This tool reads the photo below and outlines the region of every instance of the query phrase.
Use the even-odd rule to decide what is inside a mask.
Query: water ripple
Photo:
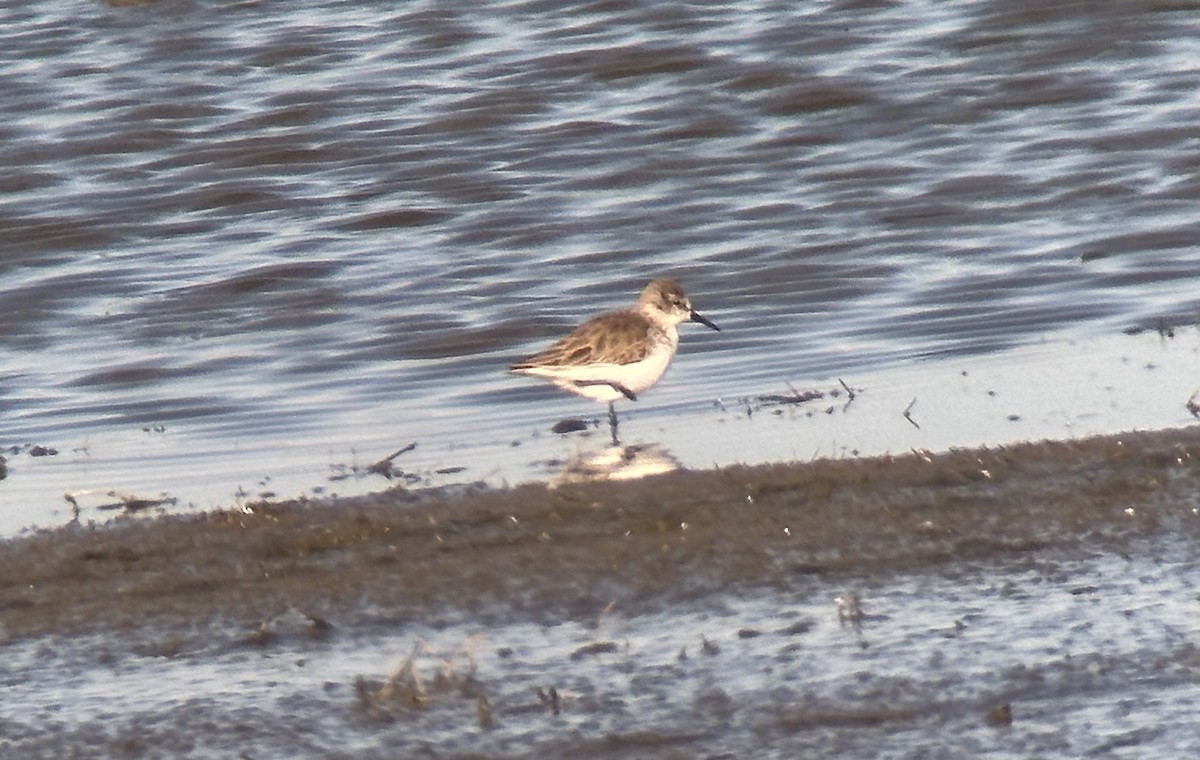
[[[690,361],[711,376],[710,397],[752,392],[747,382],[779,382],[922,357],[975,355],[1041,340],[1048,334],[1088,335],[1145,325],[1199,322],[1195,134],[1200,18],[1165,4],[1100,3],[1029,7],[987,0],[960,3],[683,6],[512,0],[479,15],[441,6],[313,2],[290,5],[169,3],[60,5],[43,0],[0,9],[0,99],[9,118],[0,128],[0,297],[0,386],[12,437],[89,436],[147,422],[205,424],[269,446],[284,430],[317,430],[334,445],[355,445],[343,420],[373,418],[432,436],[451,418],[473,418],[490,435],[540,414],[537,396],[501,385],[504,364],[587,314],[626,303],[653,275],[676,275],[727,330],[721,343],[697,341]],[[656,390],[667,407],[693,391]],[[733,351],[748,372],[722,371]]]

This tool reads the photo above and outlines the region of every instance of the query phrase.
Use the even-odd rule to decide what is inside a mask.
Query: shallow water
[[[715,756],[1191,756],[1199,748],[1194,727],[1198,654],[1196,545],[1200,542],[1200,433],[1186,429],[1079,441],[678,473],[626,484],[538,485],[444,497],[391,494],[49,530],[7,541],[0,559],[0,680],[10,698],[0,719],[0,756],[213,757],[250,754],[346,757],[509,757],[537,752],[607,758]]]
[[[474,13],[439,4],[247,3],[25,3],[0,10],[0,157],[0,444],[9,448],[9,477],[0,483],[3,532],[63,521],[63,492],[115,490],[207,508],[248,495],[379,488],[335,478],[416,440],[406,466],[422,483],[532,478],[531,462],[565,452],[506,457],[497,451],[589,406],[502,370],[588,314],[626,304],[652,275],[676,275],[725,333],[685,336],[679,366],[638,405],[635,417],[817,386],[931,358],[968,359],[1049,340],[1095,340],[1131,327],[1194,325],[1200,310],[1197,258],[1200,15],[1172,4],[1100,2],[1026,11],[985,0],[958,3],[711,6],[505,2]],[[788,456],[788,443],[713,457],[719,462]],[[722,430],[693,415],[680,423],[713,446]],[[25,457],[27,443],[59,450],[55,464]]]
[[[480,484],[499,486],[529,480],[625,479],[681,467],[702,468],[760,462],[794,461],[1006,444],[1023,440],[1074,439],[1117,431],[1185,426],[1196,422],[1186,405],[1200,389],[1200,333],[1192,328],[1165,339],[1154,333],[1074,342],[1054,341],[995,354],[900,364],[796,386],[787,383],[761,386],[765,393],[659,403],[707,380],[683,358],[650,404],[623,413],[620,431],[625,446],[613,448],[602,412],[587,414],[588,430],[562,438],[546,430],[558,417],[601,408],[543,391],[555,406],[545,404],[504,431],[471,406],[441,415],[437,426],[391,462],[391,480],[370,471],[370,465],[403,448],[392,430],[374,426],[369,410],[329,411],[329,417],[341,430],[358,431],[354,447],[322,438],[231,440],[223,428],[195,424],[186,434],[171,428],[138,429],[96,438],[53,456],[32,457],[26,449],[10,457],[4,517],[11,533],[30,525],[62,525],[78,519],[86,523],[123,513],[121,495],[175,500],[145,512],[189,512],[296,496],[350,495],[396,487],[417,488]],[[812,391],[821,397],[793,404],[793,394]],[[483,380],[502,395],[507,378]],[[70,492],[78,511],[62,496]],[[841,382],[856,393],[852,400]]]
[[[220,757],[253,746],[256,752],[340,757],[431,756],[507,757],[537,749],[582,751],[593,757],[794,756],[796,752],[859,757],[974,757],[1190,756],[1200,748],[1194,729],[1197,669],[1195,561],[1190,547],[1161,548],[1149,556],[1029,556],[1008,564],[964,562],[930,572],[901,573],[889,578],[816,579],[799,576],[769,593],[748,593],[644,615],[597,609],[591,623],[479,625],[469,616],[344,629],[313,639],[308,621],[294,610],[272,628],[278,635],[265,646],[248,645],[251,631],[219,632],[210,647],[186,640],[181,648],[151,631],[120,637],[75,637],[7,647],[5,737],[11,750],[46,756],[88,746],[125,756]],[[358,695],[359,678],[372,695],[396,671],[403,673],[396,697],[371,704]],[[861,627],[838,617],[835,597],[860,596]],[[485,724],[477,708],[481,694],[492,709]],[[555,689],[560,714],[543,698]],[[995,717],[1007,704],[1012,723]]]

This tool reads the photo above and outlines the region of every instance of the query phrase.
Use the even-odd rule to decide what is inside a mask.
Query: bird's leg
[[[637,397],[635,393],[622,384],[610,381],[600,380],[575,380],[573,384],[577,387],[587,387],[601,385],[607,385],[623,395],[631,401],[637,401]]]
[[[615,411],[614,402],[609,402],[609,420],[612,443],[615,447],[620,445],[618,437],[618,425],[617,416]]]

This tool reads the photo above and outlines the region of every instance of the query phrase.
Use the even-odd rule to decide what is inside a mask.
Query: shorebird
[[[657,279],[646,285],[634,307],[604,314],[590,319],[543,351],[510,366],[509,372],[546,378],[562,389],[596,401],[608,403],[610,428],[614,445],[618,445],[615,402],[623,397],[635,402],[639,394],[653,387],[666,371],[676,352],[679,338],[677,328],[684,321],[697,322],[719,332],[718,326],[694,310],[682,287],[670,279]]]

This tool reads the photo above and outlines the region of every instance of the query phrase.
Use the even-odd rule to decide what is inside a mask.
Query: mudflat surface
[[[786,755],[804,749],[851,756],[912,756],[930,748],[981,755],[1032,752],[1049,756],[1194,749],[1194,681],[1200,674],[1195,575],[1200,522],[1200,428],[1168,431],[947,453],[677,472],[627,483],[604,482],[449,493],[390,492],[343,500],[248,505],[239,510],[65,527],[9,540],[0,556],[4,683],[17,687],[2,716],[4,752],[60,752],[100,746],[108,756],[208,756],[236,750],[372,757],[419,751],[429,756],[510,756],[575,747],[597,757]],[[229,719],[241,728],[213,738]]]

